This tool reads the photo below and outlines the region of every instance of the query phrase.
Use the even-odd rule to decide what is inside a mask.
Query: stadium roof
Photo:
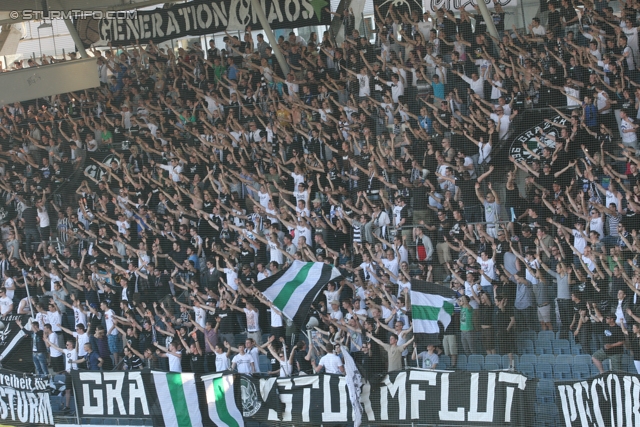
[[[26,10],[43,11],[46,7],[49,10],[61,10],[65,11],[76,10],[90,11],[95,10],[129,10],[142,8],[169,3],[176,3],[180,0],[169,0],[165,1],[151,0],[28,0],[18,3],[14,0],[0,0],[0,25],[7,24],[13,24],[23,21],[20,17],[13,19],[10,16],[10,12],[15,11]]]

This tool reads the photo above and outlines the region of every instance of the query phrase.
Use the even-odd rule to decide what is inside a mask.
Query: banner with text
[[[54,425],[54,421],[53,414],[50,402],[50,396],[48,388],[48,380],[39,378],[31,375],[0,369],[0,425]]]
[[[640,426],[640,375],[611,372],[577,382],[556,382],[557,399],[556,400],[560,413],[559,425],[570,427],[575,426]]]
[[[160,387],[156,379],[149,381],[150,371],[136,372],[75,372],[73,376],[78,410],[81,417],[99,418],[104,417],[154,418],[156,425],[169,425],[167,417],[176,418],[178,412],[161,407],[169,401],[166,396],[179,389],[186,402],[191,402],[195,409],[199,403],[202,425],[226,424],[220,420],[230,419],[228,414],[239,413],[244,420],[268,424],[285,423],[296,425],[344,424],[353,421],[353,409],[345,376],[324,374],[283,378],[264,378],[228,373],[196,378],[196,386],[188,385],[194,374],[182,374],[184,381],[168,381],[169,387]],[[420,420],[435,424],[478,426],[485,425],[525,425],[532,418],[535,399],[535,383],[518,373],[506,372],[447,372],[414,369],[389,373],[380,383],[363,385],[361,396],[362,408],[368,424],[399,424]],[[180,416],[186,416],[186,408],[181,408]],[[192,418],[197,415],[193,410],[188,412]]]
[[[149,396],[149,372],[137,371],[104,371],[72,371],[77,409],[81,417],[102,418],[118,417],[123,418],[147,418],[151,417],[150,406],[147,396]]]
[[[386,424],[405,423],[418,421],[430,424],[457,425],[511,425],[515,426],[528,425],[533,415],[533,402],[535,402],[535,383],[523,375],[512,372],[443,372],[415,369],[389,373],[380,384],[367,384],[363,387],[361,401],[369,424]]]
[[[251,2],[244,0],[216,1],[206,0],[196,0],[185,3],[176,4],[168,8],[160,8],[150,11],[137,11],[136,17],[131,19],[97,19],[93,18],[79,19],[74,23],[84,46],[105,46],[110,42],[115,46],[130,45],[139,40],[142,44],[152,40],[156,43],[186,36],[206,35],[225,31],[244,31],[248,25],[253,30],[262,29]],[[331,16],[325,9],[330,5],[328,0],[261,0],[261,4],[272,29],[295,28],[330,24]]]
[[[475,11],[475,7],[478,3],[478,0],[424,0],[426,10],[433,12],[439,9],[443,8],[447,10],[456,11],[463,7],[467,12],[471,12]],[[498,3],[504,8],[517,6],[517,0],[499,0]],[[492,0],[485,0],[488,9],[494,9],[494,4]]]

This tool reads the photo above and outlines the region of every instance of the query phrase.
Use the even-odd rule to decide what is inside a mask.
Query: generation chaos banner
[[[187,36],[214,34],[225,31],[244,31],[247,26],[251,26],[252,30],[262,29],[250,0],[214,1],[208,0],[197,0],[174,5],[167,9],[159,8],[152,11],[138,11],[135,18],[127,19],[97,19],[89,17],[85,19],[78,19],[74,24],[85,46],[106,46],[110,41],[114,47],[135,44],[136,40],[145,43],[152,39],[155,43]],[[294,28],[318,25],[329,25],[332,17],[325,9],[329,7],[329,0],[260,0],[261,4],[272,29]]]

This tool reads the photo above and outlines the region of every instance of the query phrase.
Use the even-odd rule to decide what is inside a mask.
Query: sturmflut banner
[[[195,0],[186,3],[176,4],[167,9],[159,8],[152,11],[137,11],[136,18],[124,19],[98,19],[89,17],[75,21],[76,28],[85,47],[93,46],[106,46],[110,41],[114,46],[131,45],[138,40],[142,43],[152,40],[156,43],[181,37],[212,34],[225,31],[244,31],[248,25],[255,31],[262,28],[250,1],[242,0],[213,1],[209,0]],[[322,25],[330,25],[331,15],[324,9],[329,6],[329,1],[319,0],[260,0],[261,5],[272,29],[293,28]]]
[[[610,372],[585,380],[574,382],[556,382],[556,388],[557,396],[556,400],[560,413],[559,425],[570,427],[587,426],[640,426],[640,375]]]
[[[390,373],[378,384],[368,384],[363,387],[361,398],[368,424],[382,424],[407,423],[421,421],[432,424],[476,426],[485,425],[505,425],[520,426],[529,424],[533,413],[532,406],[535,401],[535,383],[520,374],[512,372],[443,372],[415,369]]]
[[[54,420],[50,400],[47,381],[37,377],[0,369],[0,424],[5,425],[54,425]]]
[[[179,414],[173,396],[169,400],[167,390],[181,393],[181,400],[200,407],[201,424],[205,426],[241,424],[248,421],[270,424],[288,423],[295,425],[343,424],[355,421],[346,377],[326,374],[281,378],[266,378],[227,373],[197,378],[192,374],[170,374],[146,371],[135,372],[82,372],[73,374],[78,409],[82,418],[125,417],[154,419],[154,425],[175,425],[177,419],[185,418],[187,409],[182,407]],[[476,426],[527,426],[533,416],[533,405],[535,401],[535,382],[520,374],[511,372],[453,372],[412,369],[389,373],[380,382],[363,385],[360,398],[362,406],[362,421],[366,424],[406,424],[419,421],[434,424]],[[152,376],[172,375],[171,387],[159,387],[156,379],[149,381]],[[196,385],[185,387],[195,380]]]

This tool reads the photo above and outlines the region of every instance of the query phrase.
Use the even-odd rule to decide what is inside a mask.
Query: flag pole
[[[78,407],[77,394],[75,388],[75,381],[73,381],[73,376],[72,379],[72,385],[73,395],[75,406],[75,411],[77,423],[79,425],[81,424],[80,420]]]

